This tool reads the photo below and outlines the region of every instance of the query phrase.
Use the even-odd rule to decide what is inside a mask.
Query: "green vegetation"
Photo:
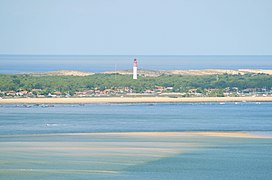
[[[51,93],[58,91],[64,94],[69,93],[72,95],[77,92],[88,90],[100,90],[121,88],[128,87],[133,91],[131,92],[141,93],[150,90],[155,89],[156,86],[168,87],[172,87],[168,92],[188,92],[188,90],[195,88],[199,94],[205,89],[217,89],[217,91],[212,92],[210,96],[218,96],[223,95],[222,89],[235,87],[241,90],[249,88],[263,88],[272,89],[272,76],[261,74],[231,75],[226,75],[192,76],[182,76],[174,75],[168,76],[164,75],[157,77],[141,77],[137,80],[133,80],[130,75],[108,74],[96,74],[84,77],[74,76],[41,76],[19,75],[0,75],[0,91],[33,91],[33,89],[40,89],[33,95]]]

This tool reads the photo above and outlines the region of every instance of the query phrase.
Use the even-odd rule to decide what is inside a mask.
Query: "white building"
[[[138,60],[134,59],[133,72],[133,79],[135,79],[136,81],[137,77],[137,70],[138,64],[137,66],[137,61]]]

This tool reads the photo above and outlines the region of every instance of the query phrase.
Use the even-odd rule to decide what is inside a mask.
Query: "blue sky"
[[[78,54],[101,55],[131,55],[135,54],[148,55],[272,55],[272,0],[266,0],[42,0],[0,0],[0,54]]]

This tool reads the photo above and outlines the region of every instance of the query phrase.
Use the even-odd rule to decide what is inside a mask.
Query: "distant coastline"
[[[231,69],[201,69],[179,70],[156,70],[139,69],[138,74],[145,77],[157,77],[163,75],[172,75],[193,76],[198,76],[217,75],[221,75],[225,74],[232,75],[244,75],[249,73],[256,74],[263,74],[272,75],[272,70],[270,69],[235,69],[237,70]],[[98,73],[92,72],[84,72],[76,70],[62,70],[47,72],[25,72],[17,73],[17,75],[21,75],[42,76],[88,76],[98,74],[113,74],[128,75],[132,75],[132,70],[128,69],[130,70],[123,70],[107,71]]]
[[[178,69],[182,70],[197,69],[229,69],[233,70],[242,69],[272,69],[272,64],[270,63],[272,56],[270,55],[75,55],[69,54],[57,55],[50,55],[42,54],[38,55],[24,54],[1,54],[0,56],[1,66],[0,73],[5,74],[13,74],[23,72],[43,72],[56,71],[61,69],[72,70],[76,70],[86,72],[94,72],[96,73],[114,70],[116,65],[117,70],[130,69],[132,59],[136,57],[139,61],[139,69],[162,70],[167,70]]]
[[[0,104],[84,104],[107,103],[195,103],[216,102],[272,102],[272,97],[188,97],[182,98],[160,97],[103,97],[99,98],[93,97],[95,98],[18,98],[0,99]]]

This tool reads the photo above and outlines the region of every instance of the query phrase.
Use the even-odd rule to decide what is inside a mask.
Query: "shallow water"
[[[56,105],[52,107],[13,105],[1,105],[0,110],[0,179],[272,179],[272,138],[240,137],[236,135],[224,137],[185,133],[166,133],[170,131],[175,132],[199,131],[212,132],[238,131],[260,136],[271,136],[272,122],[272,103],[228,103],[224,104],[214,103],[203,104],[191,103],[179,104],[123,104],[61,105]],[[161,134],[121,133],[117,132],[162,132]]]
[[[190,135],[163,135],[159,136],[139,135],[135,134],[132,136],[122,133],[116,134],[92,133],[94,134],[66,135],[62,134],[56,135],[20,135],[15,138],[11,135],[2,136],[0,144],[0,179],[182,179],[271,179],[272,175],[271,171],[272,165],[272,139],[252,138],[225,137]]]

